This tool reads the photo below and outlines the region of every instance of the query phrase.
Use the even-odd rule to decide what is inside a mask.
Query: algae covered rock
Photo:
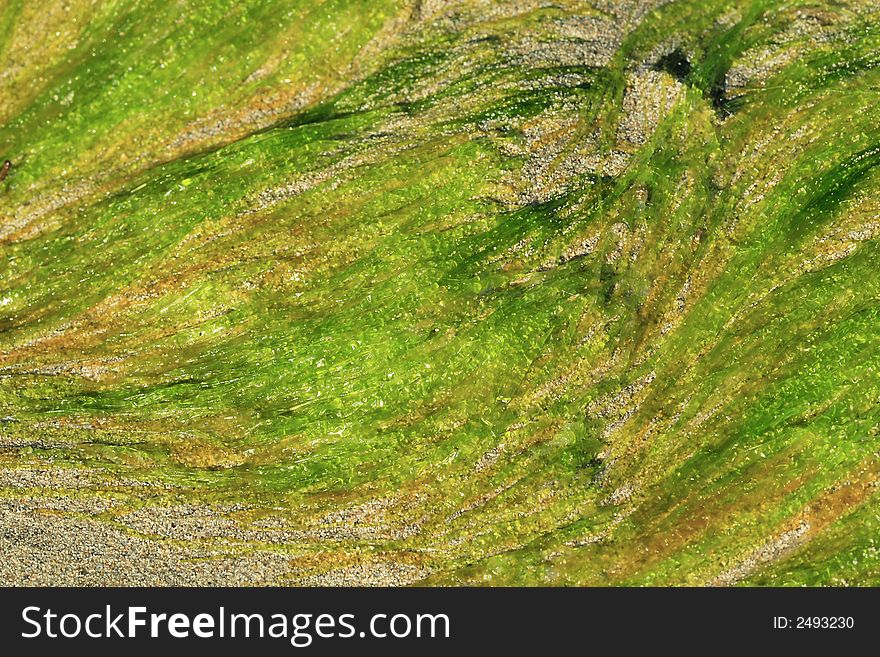
[[[880,443],[880,241],[880,5],[873,0],[423,1],[212,0],[201,2],[8,1],[0,17],[0,159],[11,162],[0,174],[0,521],[0,582],[259,584],[876,584],[880,579]]]

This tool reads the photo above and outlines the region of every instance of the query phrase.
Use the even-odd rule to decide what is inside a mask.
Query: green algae
[[[365,500],[392,499],[395,521],[419,526],[408,536],[308,544],[317,553],[377,552],[401,559],[417,554],[438,584],[703,584],[717,581],[802,523],[807,534],[734,578],[756,584],[876,584],[878,376],[878,114],[876,106],[879,9],[865,2],[659,2],[638,21],[627,3],[562,2],[555,8],[464,2],[433,15],[401,2],[213,2],[199,12],[157,0],[143,3],[70,3],[79,22],[61,35],[68,48],[14,64],[9,55],[52,35],[15,1],[0,11],[0,61],[16,74],[3,81],[0,155],[15,162],[0,196],[0,410],[4,463],[85,465],[170,488],[125,491],[130,506],[178,502],[241,503],[299,525]],[[600,39],[629,21],[632,28],[609,45]]]

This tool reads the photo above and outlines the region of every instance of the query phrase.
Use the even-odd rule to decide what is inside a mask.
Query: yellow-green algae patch
[[[876,584],[880,414],[880,110],[880,6],[872,0],[715,0],[555,2],[275,0],[223,2],[54,2],[38,13],[30,2],[0,2],[0,157],[14,163],[0,187],[0,484],[8,513],[60,514],[107,528],[101,544],[134,540],[147,559],[179,558],[181,577],[234,583],[635,584]],[[208,573],[194,553],[220,564],[257,563],[249,580],[225,564]],[[181,582],[160,569],[142,575],[151,582]]]

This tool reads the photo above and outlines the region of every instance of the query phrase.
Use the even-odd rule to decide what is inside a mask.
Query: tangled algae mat
[[[358,584],[848,585],[880,583],[880,3],[876,0],[460,0],[215,0],[193,3],[165,0],[1,0],[0,10],[0,158],[13,162],[0,188],[0,578],[6,584]]]

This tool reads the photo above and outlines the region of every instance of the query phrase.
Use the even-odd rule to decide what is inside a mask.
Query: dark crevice
[[[732,97],[728,95],[725,79],[726,75],[726,70],[720,73],[707,89],[694,78],[699,76],[692,76],[693,68],[692,64],[686,53],[679,49],[674,49],[658,59],[653,66],[654,70],[666,72],[681,82],[693,86],[697,86],[703,89],[716,113],[721,117],[726,117],[732,115],[742,103],[742,97],[738,96]]]
[[[721,117],[731,116],[738,108],[741,104],[742,100],[742,96],[728,96],[726,84],[723,76],[711,86],[709,92],[709,97],[712,105],[716,113]]]
[[[665,71],[680,81],[684,83],[690,74],[692,69],[691,64],[686,54],[679,49],[675,49],[661,57],[654,65],[654,69],[660,71]]]

